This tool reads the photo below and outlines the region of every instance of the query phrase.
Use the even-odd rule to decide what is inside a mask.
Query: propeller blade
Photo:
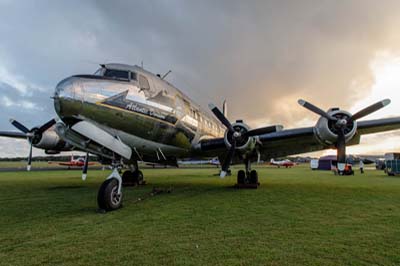
[[[309,110],[315,113],[320,115],[321,116],[326,118],[326,119],[335,121],[337,120],[336,118],[331,116],[326,112],[314,105],[304,100],[300,99],[299,98],[298,102],[300,105]]]
[[[5,131],[0,131],[0,136],[4,137],[19,138],[23,138],[25,139],[29,136],[25,133],[21,132]]]
[[[231,132],[234,132],[234,130],[231,124],[228,120],[220,110],[214,104],[210,103],[209,106],[209,107],[214,114],[222,124],[224,124],[227,129]]]
[[[28,171],[32,170],[31,169],[32,155],[32,147],[33,145],[31,141],[30,144],[30,148],[28,157],[27,170]]]
[[[228,171],[232,160],[235,152],[236,146],[236,141],[234,141],[225,158],[221,167],[221,170],[220,177],[223,178],[226,176],[227,171]]]
[[[391,103],[390,99],[385,99],[369,106],[361,110],[352,116],[350,119],[354,121],[366,116],[386,106]]]
[[[271,133],[275,132],[280,131],[283,129],[283,126],[279,125],[275,125],[273,126],[269,126],[261,128],[254,129],[247,132],[242,135],[245,137],[249,137],[254,136]]]
[[[337,160],[338,170],[342,171],[345,169],[346,161],[346,142],[345,137],[344,128],[340,128],[338,131],[338,137],[336,147],[337,145]]]
[[[87,176],[88,167],[89,157],[89,153],[86,154],[86,155],[84,164],[82,174],[82,180],[85,181]]]
[[[10,119],[10,123],[15,127],[24,133],[28,133],[30,130],[24,126],[24,125],[13,119]]]
[[[56,120],[55,119],[51,119],[51,120],[42,125],[39,129],[39,132],[42,133],[51,127],[56,123]]]

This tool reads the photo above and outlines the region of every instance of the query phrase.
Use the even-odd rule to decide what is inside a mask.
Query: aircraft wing
[[[259,140],[261,144],[259,148],[261,154],[261,158],[264,160],[277,157],[283,157],[289,155],[316,151],[326,149],[327,147],[321,144],[317,139],[314,134],[314,127],[309,127],[305,128],[301,128],[284,130],[259,136]]]
[[[400,128],[400,117],[395,117],[391,118],[381,119],[374,120],[360,121],[356,124],[358,124],[358,132],[360,135],[367,134],[377,133],[387,131],[398,129]]]
[[[263,159],[267,158],[285,156],[316,151],[334,147],[321,144],[315,136],[314,133],[314,127],[309,127],[307,128],[303,128],[284,130],[259,136],[259,139],[262,144],[260,148],[261,156]],[[359,121],[356,134],[348,145],[358,144],[362,135],[383,132],[398,129],[400,129],[400,117],[393,117],[395,118],[380,119],[363,121]]]
[[[13,131],[0,131],[0,136],[5,137],[17,138],[26,139],[27,137],[26,133]]]
[[[322,144],[315,135],[314,131],[315,127],[306,127],[304,128],[288,129],[266,134],[258,135],[258,149],[263,160],[268,160],[272,158],[317,151],[335,147]],[[362,135],[400,129],[400,117],[394,117],[394,118],[370,120],[366,121],[359,121],[356,135],[353,138],[348,144],[349,145],[359,144],[361,134]],[[217,139],[203,140],[201,144],[202,150],[212,154],[214,150],[214,154],[226,149],[224,142],[222,138]],[[253,155],[256,159],[256,154]]]
[[[84,151],[90,152],[90,153],[102,156],[106,158],[113,159],[114,157],[113,153],[116,153],[122,156],[123,158],[130,159],[132,154],[132,149],[120,140],[104,130],[89,122],[85,121],[80,121],[75,124],[71,127],[67,127],[62,123],[60,122],[56,124],[56,132],[74,146]]]
[[[76,166],[74,164],[67,162],[59,162],[58,165],[63,166]]]

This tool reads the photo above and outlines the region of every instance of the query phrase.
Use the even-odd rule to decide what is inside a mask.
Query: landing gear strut
[[[258,174],[256,170],[251,170],[251,165],[249,160],[245,160],[245,170],[239,170],[237,176],[237,184],[234,186],[237,188],[257,188],[260,184],[258,181]]]

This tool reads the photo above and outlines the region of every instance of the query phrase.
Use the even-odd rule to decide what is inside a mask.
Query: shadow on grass
[[[65,190],[74,189],[87,188],[86,186],[78,185],[68,185],[66,186],[61,186],[49,187],[48,190]]]

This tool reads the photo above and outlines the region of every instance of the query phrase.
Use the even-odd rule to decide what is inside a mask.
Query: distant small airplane
[[[50,161],[47,163],[52,164],[54,164],[55,163],[62,166],[75,167],[83,167],[85,163],[85,159],[87,159],[83,156],[81,156],[75,159],[73,154],[71,157],[70,161],[66,162],[54,162]],[[88,165],[94,165],[94,162],[88,162]]]
[[[87,169],[89,165],[93,165],[96,163],[92,162],[89,162],[88,159],[88,153],[85,157],[81,156],[76,159],[75,160],[73,155],[71,155],[71,158],[69,162],[54,162],[50,161],[47,163],[51,164],[55,163],[62,166],[68,166],[68,170],[69,169],[72,167],[83,168],[83,170],[82,179],[85,180],[87,175]]]
[[[219,167],[220,165],[220,163],[218,157],[216,157],[209,160],[191,160],[179,161],[178,164],[187,165],[194,165],[198,164],[203,165],[213,165]]]
[[[273,165],[278,166],[279,169],[281,166],[288,168],[290,168],[296,165],[297,164],[287,159],[278,161],[276,161],[272,158],[270,161],[270,165]]]

